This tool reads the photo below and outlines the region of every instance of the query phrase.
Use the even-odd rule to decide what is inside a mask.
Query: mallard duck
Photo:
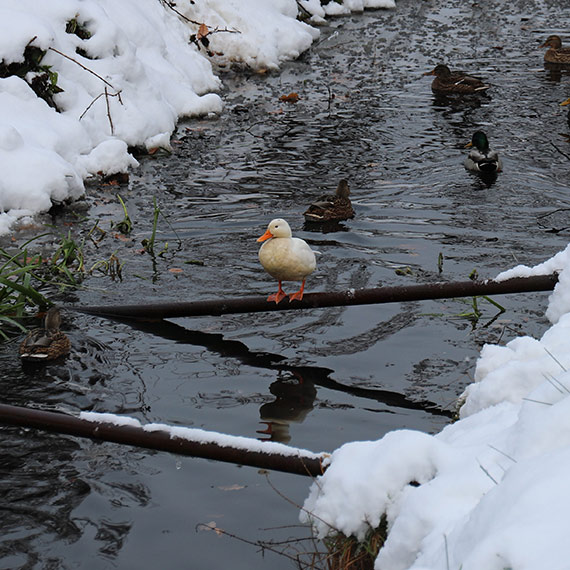
[[[544,61],[549,63],[562,64],[570,64],[570,47],[562,47],[562,42],[560,37],[556,35],[550,35],[547,39],[540,47],[542,48],[549,47],[549,48],[544,55]]]
[[[341,179],[338,184],[336,191],[334,195],[322,195],[316,202],[312,203],[304,213],[305,220],[308,222],[317,222],[340,221],[353,218],[355,214],[349,197],[350,193],[349,185],[347,179]]]
[[[302,281],[299,291],[288,296],[291,301],[295,299],[302,300],[306,277],[316,269],[316,259],[315,254],[304,240],[292,237],[292,233],[289,225],[284,219],[274,219],[269,224],[265,233],[257,239],[258,242],[265,241],[259,251],[259,259],[266,272],[278,280],[278,292],[269,296],[267,301],[279,303],[286,295],[282,288],[282,281]]]
[[[60,310],[56,307],[52,307],[46,312],[44,323],[44,327],[31,330],[22,342],[19,350],[20,356],[23,360],[44,361],[52,360],[69,353],[71,345],[67,336],[59,330],[61,319]]]
[[[473,147],[465,160],[464,165],[468,170],[485,174],[499,173],[502,169],[502,163],[497,152],[491,149],[486,134],[482,131],[476,131],[473,135],[471,141],[465,145],[465,148]]]
[[[446,65],[438,64],[432,71],[424,73],[423,75],[434,75],[435,77],[432,82],[431,88],[434,93],[450,93],[465,94],[482,93],[491,87],[489,84],[485,84],[481,79],[469,75],[460,71],[451,71]]]

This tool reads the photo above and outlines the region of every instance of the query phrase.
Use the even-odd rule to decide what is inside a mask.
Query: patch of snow
[[[388,433],[380,441],[348,443],[333,453],[327,470],[312,486],[300,517],[303,522],[310,522],[320,537],[340,531],[361,539],[385,517],[388,525],[387,539],[375,562],[375,569],[447,570],[454,567],[466,570],[517,568],[521,569],[564,568],[569,565],[564,535],[570,499],[567,489],[567,474],[570,469],[570,364],[570,261],[567,249],[534,268],[520,268],[505,273],[506,277],[543,274],[560,271],[559,283],[549,302],[548,313],[554,325],[538,340],[527,336],[514,339],[505,346],[485,345],[477,363],[474,382],[465,389],[459,420],[432,436],[403,429]]]

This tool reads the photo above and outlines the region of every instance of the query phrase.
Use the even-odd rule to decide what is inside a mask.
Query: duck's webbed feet
[[[270,295],[267,299],[268,302],[273,302],[273,301],[277,304],[284,298],[288,295],[284,292],[282,288],[281,281],[279,281],[278,284],[278,289],[277,293]]]

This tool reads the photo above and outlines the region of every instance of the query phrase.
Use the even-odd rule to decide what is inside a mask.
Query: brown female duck
[[[20,356],[23,360],[34,361],[45,361],[52,360],[69,353],[71,345],[67,336],[59,330],[61,319],[60,310],[56,307],[52,307],[47,311],[44,322],[44,327],[31,330],[22,342],[19,350]]]
[[[423,75],[434,75],[435,77],[431,84],[431,88],[434,93],[445,94],[466,94],[483,93],[492,86],[485,84],[481,79],[468,75],[461,71],[451,71],[445,64],[438,64],[432,71],[424,73]]]
[[[347,179],[340,179],[335,195],[325,195],[320,197],[316,202],[312,203],[304,213],[305,220],[308,222],[326,222],[341,221],[353,218],[355,214],[349,197],[350,193],[349,185]]]
[[[550,35],[547,39],[540,47],[542,48],[549,47],[544,56],[544,61],[548,63],[561,64],[566,64],[570,65],[570,47],[563,47],[562,42],[560,37],[556,35]]]

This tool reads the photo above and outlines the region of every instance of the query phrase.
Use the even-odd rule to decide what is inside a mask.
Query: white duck
[[[316,269],[316,259],[315,254],[304,240],[292,237],[292,233],[289,225],[284,219],[274,219],[269,224],[266,232],[256,240],[259,242],[264,241],[259,251],[259,259],[266,272],[278,280],[278,292],[269,296],[267,301],[279,303],[286,295],[282,288],[282,281],[301,281],[301,288],[295,293],[289,295],[290,302],[295,299],[302,300],[306,277]]]

